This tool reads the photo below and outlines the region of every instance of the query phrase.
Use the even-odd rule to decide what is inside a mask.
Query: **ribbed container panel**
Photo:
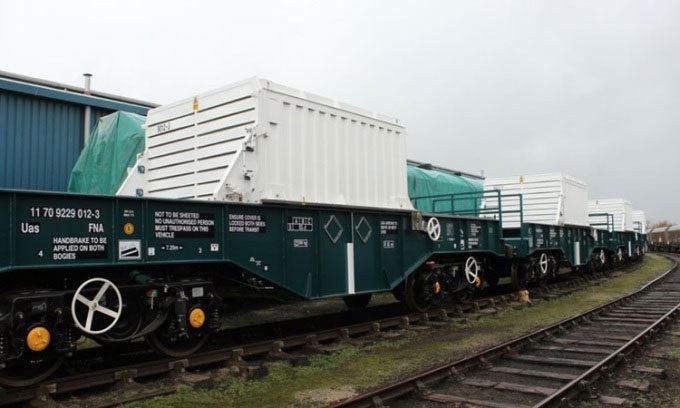
[[[0,188],[47,190],[65,190],[71,170],[82,148],[83,132],[83,106],[49,99],[9,92],[0,91]],[[111,112],[106,110],[92,108],[92,126],[96,125],[96,119]]]
[[[645,234],[647,233],[647,220],[644,210],[633,210],[632,215],[633,227],[635,231]]]
[[[632,216],[632,205],[630,201],[622,198],[616,198],[612,199],[591,199],[588,204],[589,210],[588,209],[589,214],[594,214],[607,213],[613,215],[614,226],[613,226],[615,231],[634,231],[634,228]]]
[[[402,209],[411,209],[406,183],[405,128],[396,120],[336,101],[257,78],[252,78],[148,111],[146,126],[146,149],[117,193],[122,195],[260,203],[273,201]]]
[[[502,210],[509,213],[503,215],[503,228],[518,228],[520,224],[519,214],[515,211],[519,210],[519,200],[516,196],[522,195],[523,222],[553,225],[569,225],[588,226],[588,192],[586,183],[566,174],[558,173],[547,173],[530,175],[496,178],[488,178],[484,180],[484,190],[499,190],[504,197],[502,201]],[[497,208],[496,202],[492,199],[484,203],[489,208]]]

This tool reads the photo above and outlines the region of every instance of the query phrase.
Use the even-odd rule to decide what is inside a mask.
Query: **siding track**
[[[636,292],[549,327],[481,352],[465,359],[438,367],[340,403],[337,407],[403,407],[466,406],[504,408],[544,407],[557,405],[582,394],[605,401],[613,401],[611,397],[597,395],[594,383],[600,376],[615,368],[626,356],[642,346],[676,317],[680,306],[680,274],[676,257],[671,269]]]
[[[157,378],[211,366],[224,365],[241,371],[247,376],[249,370],[256,369],[259,360],[270,358],[294,360],[296,356],[289,354],[298,352],[309,353],[323,350],[324,344],[356,338],[379,335],[382,331],[408,329],[413,326],[439,326],[452,319],[472,319],[507,308],[518,308],[526,306],[516,302],[516,294],[506,294],[487,296],[467,304],[446,304],[427,313],[413,313],[403,314],[403,310],[387,305],[374,307],[362,312],[345,312],[226,330],[216,334],[211,343],[198,353],[183,359],[174,359],[157,356],[148,351],[143,343],[132,343],[120,348],[121,353],[111,354],[100,348],[78,350],[65,367],[52,378],[34,386],[14,389],[0,389],[0,406],[32,401],[32,405],[48,403],[54,398],[86,392],[104,392],[111,386],[132,383],[138,380]],[[589,275],[570,274],[567,280],[554,283],[542,288],[537,287],[529,290],[532,299],[560,297],[608,280],[606,272]],[[127,398],[127,402],[175,392],[166,388],[160,391],[142,392],[137,396]],[[244,343],[234,343],[234,336],[240,331],[247,332]],[[630,271],[637,264],[632,264],[619,270]],[[504,288],[498,287],[495,293]]]

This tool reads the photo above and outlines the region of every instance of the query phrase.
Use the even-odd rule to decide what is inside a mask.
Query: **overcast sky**
[[[591,198],[625,197],[654,220],[680,220],[680,1],[548,1],[298,1],[179,2],[171,1],[0,1],[0,69],[80,86],[83,72],[93,72],[93,89],[164,104],[256,75],[398,118],[408,127],[408,157],[492,177],[560,171],[588,182]]]

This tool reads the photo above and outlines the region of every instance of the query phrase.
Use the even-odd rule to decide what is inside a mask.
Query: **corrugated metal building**
[[[147,111],[157,105],[146,102],[93,91],[86,94],[86,89],[0,71],[0,188],[34,189],[39,190],[65,190],[70,172],[84,145],[88,134],[86,127],[92,128],[100,117],[118,110],[146,115]],[[85,120],[89,114],[89,121]]]

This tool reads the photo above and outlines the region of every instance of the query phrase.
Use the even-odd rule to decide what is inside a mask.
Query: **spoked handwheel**
[[[424,312],[428,310],[441,292],[441,288],[440,284],[437,280],[435,274],[431,272],[422,271],[413,273],[406,281],[404,297],[406,303],[410,310],[417,312]]]
[[[478,288],[481,284],[480,271],[480,266],[477,260],[472,255],[466,259],[464,270],[464,274],[467,285],[457,292],[455,294],[457,300],[462,303],[468,303],[474,300]]]
[[[550,269],[551,260],[546,253],[542,253],[539,258],[537,262],[532,263],[532,267],[534,271],[534,274],[537,278],[537,283],[539,287],[545,287],[548,283],[551,273]]]
[[[122,296],[120,291],[114,283],[104,278],[92,278],[82,283],[76,290],[71,302],[71,314],[74,324],[83,332],[90,335],[98,335],[106,333],[116,325],[121,316],[123,308]]]

